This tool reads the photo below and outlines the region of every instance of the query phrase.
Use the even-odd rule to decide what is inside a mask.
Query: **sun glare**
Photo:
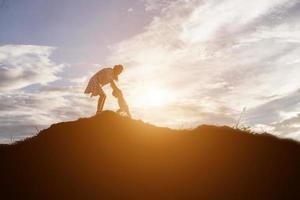
[[[159,107],[163,106],[167,103],[170,96],[169,92],[166,90],[159,87],[148,87],[141,89],[141,91],[139,96],[136,100],[136,104],[140,106],[147,107]]]

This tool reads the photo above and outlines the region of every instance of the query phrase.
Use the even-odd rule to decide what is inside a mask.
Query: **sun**
[[[166,92],[158,88],[149,88],[145,93],[145,98],[144,102],[146,105],[154,107],[161,106],[166,103]]]
[[[136,100],[135,100],[137,105],[144,107],[152,108],[157,107],[161,107],[167,104],[169,99],[170,95],[169,91],[163,88],[155,86],[149,86],[151,87],[147,87],[141,88],[139,94],[140,94]]]

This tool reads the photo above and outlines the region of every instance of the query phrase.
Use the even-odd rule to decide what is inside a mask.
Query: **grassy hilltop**
[[[5,199],[168,199],[300,199],[300,145],[295,141],[277,138],[267,134],[252,134],[227,127],[201,126],[192,130],[174,130],[167,128],[157,127],[143,122],[122,117],[111,111],[107,111],[97,116],[89,118],[83,118],[76,121],[55,124],[41,132],[36,136],[14,144],[0,146],[0,175],[1,179],[0,194]]]

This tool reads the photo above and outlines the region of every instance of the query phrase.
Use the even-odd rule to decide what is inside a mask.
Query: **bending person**
[[[118,76],[122,73],[123,69],[123,65],[116,65],[112,68],[106,68],[102,69],[92,76],[84,93],[89,94],[91,94],[91,97],[95,96],[99,96],[99,97],[96,115],[102,112],[106,97],[106,96],[102,88],[104,86],[108,84],[115,90],[115,89],[119,90],[114,81],[118,81]]]

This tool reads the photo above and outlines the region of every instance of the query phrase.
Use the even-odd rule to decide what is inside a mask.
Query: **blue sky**
[[[132,0],[120,1],[113,0],[111,1],[105,1],[91,0],[87,1],[81,0],[56,0],[52,1],[42,0],[26,0],[22,1],[6,0],[1,9],[1,14],[0,23],[2,27],[0,38],[1,45],[10,44],[22,44],[35,45],[52,46],[58,48],[56,54],[59,59],[56,60],[65,62],[67,57],[69,62],[80,62],[84,61],[91,62],[98,62],[103,60],[108,52],[106,47],[133,35],[142,30],[141,28],[150,20],[150,16],[144,12],[144,6],[142,2]],[[127,12],[132,7],[136,8],[134,13]]]
[[[246,2],[242,0],[120,0],[105,1],[95,0],[84,1],[80,0],[6,0],[1,3],[0,14],[0,142],[8,142],[35,134],[37,129],[43,129],[54,123],[94,115],[97,99],[86,96],[83,92],[90,76],[103,67],[121,63],[127,68],[120,78],[119,85],[126,96],[134,118],[140,119],[159,125],[181,128],[189,128],[204,123],[234,126],[242,110],[246,107],[240,126],[248,126],[259,132],[267,131],[279,136],[300,140],[300,58],[300,0],[265,0]],[[111,91],[106,86],[105,90],[108,95],[106,109],[116,109],[116,100],[110,95]]]

